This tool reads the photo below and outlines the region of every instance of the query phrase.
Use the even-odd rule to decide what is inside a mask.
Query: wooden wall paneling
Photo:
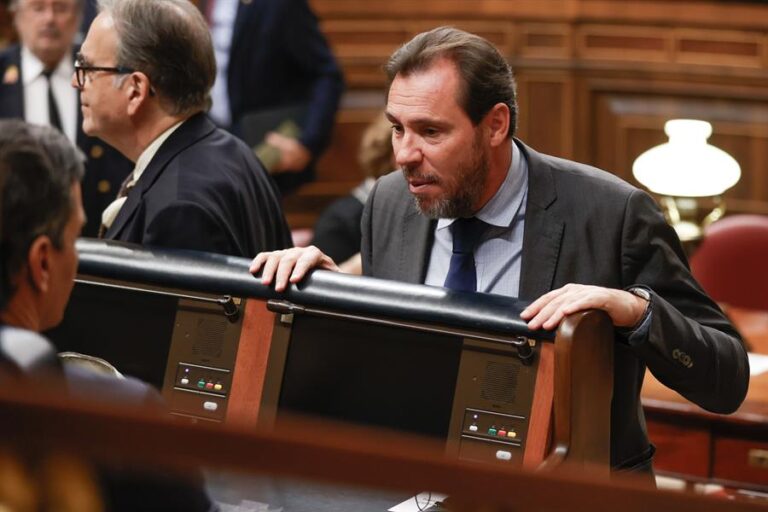
[[[635,158],[646,149],[668,140],[662,129],[666,120],[677,117],[703,119],[712,123],[714,132],[710,142],[733,155],[742,166],[742,181],[726,194],[733,211],[749,211],[755,208],[755,203],[765,202],[768,196],[765,186],[764,170],[768,164],[764,156],[768,153],[767,125],[768,111],[760,92],[754,91],[751,98],[745,98],[739,90],[732,96],[733,86],[724,84],[701,87],[677,81],[656,84],[655,91],[643,91],[643,82],[603,79],[588,83],[591,120],[587,123],[591,128],[590,150],[592,155],[587,155],[586,162],[613,172],[631,182],[631,167]]]
[[[765,67],[764,57],[766,40],[763,33],[755,31],[732,31],[710,30],[678,29],[674,31],[675,47],[674,57],[677,62],[685,63],[755,68]]]
[[[517,74],[519,115],[518,119],[519,135],[521,139],[538,151],[566,158],[573,158],[573,140],[574,98],[572,80],[570,73],[555,71],[551,72],[522,70]]]
[[[632,61],[655,62],[671,62],[673,45],[668,31],[658,27],[653,27],[610,25],[585,25],[577,28],[576,45],[577,56],[582,59],[595,60],[614,60],[623,62]]]
[[[564,23],[518,23],[516,27],[516,55],[522,58],[571,59],[574,55],[574,31],[572,26]]]

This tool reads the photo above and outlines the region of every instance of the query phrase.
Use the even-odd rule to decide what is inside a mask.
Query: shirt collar
[[[45,68],[41,60],[38,59],[28,47],[22,45],[21,52],[21,66],[23,85],[26,86],[38,79],[42,74]],[[71,58],[64,56],[54,70],[53,76],[57,78],[69,81],[74,73],[74,64]]]
[[[180,121],[172,126],[162,133],[148,145],[138,158],[133,173],[133,181],[134,183],[138,181],[141,175],[148,166],[161,146],[170,136],[184,121]]]
[[[490,225],[506,228],[510,227],[526,194],[528,179],[528,169],[527,162],[515,142],[511,141],[512,158],[505,179],[493,197],[474,216]],[[437,230],[446,228],[454,222],[455,218],[440,218],[437,224]]]

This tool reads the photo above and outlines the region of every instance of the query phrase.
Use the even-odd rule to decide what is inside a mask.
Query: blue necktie
[[[476,291],[476,272],[474,256],[474,252],[488,225],[475,217],[469,218],[459,218],[454,221],[451,226],[453,241],[453,249],[448,273],[444,284],[446,288],[463,291]]]

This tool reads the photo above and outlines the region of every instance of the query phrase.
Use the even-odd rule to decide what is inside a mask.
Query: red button
[[[207,388],[205,389],[211,389],[213,388],[213,384],[212,382],[208,382],[205,387]]]

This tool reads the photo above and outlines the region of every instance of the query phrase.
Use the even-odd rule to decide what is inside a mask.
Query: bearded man
[[[396,163],[402,169],[380,179],[370,195],[362,217],[362,273],[375,277],[438,286],[464,291],[506,295],[534,301],[520,314],[531,329],[555,329],[566,315],[588,309],[605,310],[614,325],[614,383],[611,416],[611,464],[614,470],[650,471],[654,448],[648,439],[639,395],[647,366],[661,382],[707,410],[724,414],[736,410],[746,395],[749,373],[747,356],[737,332],[692,276],[677,236],[649,195],[605,171],[539,153],[513,137],[517,113],[513,72],[501,54],[485,39],[453,28],[443,27],[421,34],[396,51],[386,66],[390,82],[386,114],[393,126],[392,140]],[[280,291],[301,280],[310,268],[338,269],[333,261],[313,247],[258,254],[250,271],[262,271],[261,280]]]

